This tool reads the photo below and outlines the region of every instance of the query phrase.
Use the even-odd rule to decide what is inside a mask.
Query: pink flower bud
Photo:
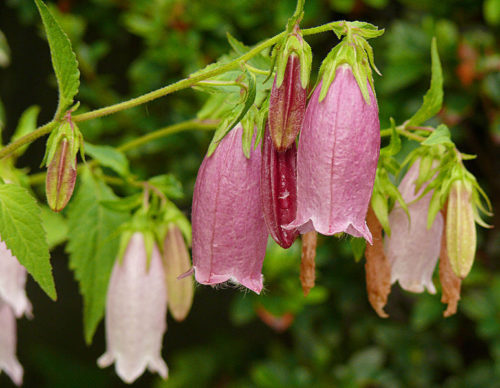
[[[403,289],[412,292],[421,293],[426,288],[430,293],[435,294],[436,290],[432,281],[432,277],[440,253],[441,239],[443,227],[443,216],[438,213],[430,229],[427,228],[427,222],[429,206],[433,192],[432,190],[416,202],[408,205],[408,209],[410,216],[410,222],[405,212],[397,202],[389,216],[389,220],[391,231],[391,236],[386,236],[385,243],[386,255],[391,265],[391,283],[398,281]],[[399,186],[400,193],[407,204],[417,198],[427,188],[428,182],[423,184],[419,191],[415,193],[415,183],[418,177],[420,161],[416,161],[409,169]]]
[[[15,256],[14,257],[3,241],[0,241],[0,299],[11,307],[16,317],[20,317],[24,314],[31,317],[32,307],[25,293],[25,287],[27,275],[26,269],[20,264]]]
[[[318,84],[308,105],[299,141],[297,161],[297,195],[298,203],[296,220],[286,228],[299,228],[300,234],[313,230],[325,235],[330,235],[345,232],[356,237],[363,237],[371,243],[371,234],[366,224],[365,219],[373,188],[380,146],[380,129],[376,99],[369,84],[368,87],[372,104],[367,104],[354,77],[350,66],[342,65],[337,69],[335,78],[328,90],[326,97],[319,103],[322,82]]]
[[[178,279],[179,276],[189,271],[191,267],[190,256],[180,229],[175,225],[171,225],[168,230],[167,234],[164,241],[164,257],[165,269],[168,293],[168,307],[171,314],[176,321],[181,321],[185,319],[191,307],[194,293],[192,276],[188,276]]]
[[[275,149],[281,152],[289,148],[295,141],[303,122],[306,108],[307,92],[306,88],[303,88],[301,81],[301,67],[300,60],[297,54],[292,53],[288,58],[282,84],[277,88],[277,79],[278,75],[275,76],[273,87],[270,94],[268,119],[270,132]]]
[[[260,181],[264,216],[268,230],[274,240],[282,247],[286,249],[290,247],[298,235],[298,230],[286,230],[281,227],[287,225],[295,219],[297,207],[296,166],[296,161],[297,149],[294,141],[289,149],[284,152],[278,152],[273,146],[268,128],[267,127],[263,142],[261,173]]]
[[[16,327],[16,320],[13,309],[0,298],[0,373],[3,369],[14,383],[18,386],[22,385],[23,377],[23,369],[16,356],[16,346],[17,342]]]
[[[469,182],[458,180],[452,184],[448,199],[446,230],[446,239],[448,255],[453,272],[459,277],[463,279],[468,275],[474,261],[476,246],[476,233],[474,213],[474,206],[472,198],[472,189]]]
[[[162,340],[166,327],[167,292],[165,275],[161,256],[157,247],[153,247],[152,253],[149,264],[143,234],[136,232],[130,239],[122,261],[116,260],[112,273],[107,294],[105,325],[106,331],[107,352],[97,360],[99,367],[106,367],[115,362],[116,372],[121,379],[127,383],[132,383],[143,373],[146,367],[152,372],[156,372],[166,379],[169,370],[161,356]]]
[[[261,270],[267,243],[267,231],[263,217],[260,193],[260,180],[261,152],[259,147],[251,151],[249,160],[244,156],[242,148],[242,126],[238,125],[223,138],[213,155],[205,158],[199,170],[194,190],[192,214],[193,246],[193,264],[196,279],[199,283],[212,285],[232,280],[260,294],[263,284]]]
[[[54,211],[59,212],[66,206],[72,195],[74,188],[77,174],[76,165],[76,158],[72,156],[71,147],[67,139],[63,139],[58,145],[53,158],[48,166],[46,181],[46,194],[49,207]]]

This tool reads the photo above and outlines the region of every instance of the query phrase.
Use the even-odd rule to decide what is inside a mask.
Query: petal
[[[135,381],[144,371],[148,367],[158,371],[163,377],[167,368],[158,367],[160,364],[163,336],[166,330],[167,293],[165,275],[161,257],[158,248],[154,246],[148,268],[144,238],[141,233],[135,233],[130,240],[122,262],[117,260],[114,266],[107,295],[106,314],[106,331],[107,351],[98,361],[99,366],[103,367],[109,365],[114,359],[116,372],[124,381],[129,383]]]
[[[3,241],[0,241],[0,297],[3,301],[11,306],[15,313],[16,317],[20,317],[24,314],[31,316],[32,307],[25,293],[25,286],[27,275],[26,269],[20,264],[15,256],[14,257]]]
[[[432,193],[429,193],[420,200],[408,207],[411,220],[410,224],[406,213],[397,205],[390,214],[389,219],[391,227],[391,236],[385,239],[385,251],[391,265],[391,283],[398,281],[404,290],[419,293],[426,289],[432,294],[437,293],[432,281],[432,276],[438,259],[443,225],[443,215],[438,214],[431,228],[427,230],[427,213]]]
[[[197,176],[193,198],[192,222],[193,234],[193,263],[196,279],[199,283],[212,285],[230,280],[246,287],[257,293],[261,291],[263,284],[261,270],[267,243],[267,232],[263,217],[259,185],[261,157],[260,146],[251,151],[250,160],[244,156],[241,143],[242,128],[240,124],[222,139],[213,155],[204,159]]]
[[[297,227],[303,234],[312,228],[322,234],[329,235],[345,232],[357,237],[363,237],[371,243],[371,233],[366,225],[365,218],[373,187],[380,146],[380,129],[376,99],[370,87],[371,105],[366,103],[349,66],[340,66],[324,100],[319,102],[321,83],[316,88],[306,110],[306,115],[299,141],[297,165],[298,199],[297,218],[287,228]]]
[[[14,383],[19,386],[22,384],[23,378],[23,369],[16,357],[16,344],[17,340],[16,331],[16,320],[13,309],[6,303],[0,299],[0,371],[4,370]]]

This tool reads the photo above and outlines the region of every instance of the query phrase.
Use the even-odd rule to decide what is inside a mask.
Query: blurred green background
[[[363,261],[355,263],[348,240],[320,237],[317,261],[317,287],[304,299],[298,279],[300,248],[297,244],[287,252],[271,244],[264,265],[266,291],[261,296],[234,290],[197,286],[193,310],[184,323],[176,323],[169,318],[163,353],[171,372],[166,383],[147,373],[132,385],[136,387],[466,387],[500,387],[500,236],[497,229],[479,231],[477,256],[473,271],[464,283],[458,315],[444,320],[439,295],[410,295],[394,285],[387,309],[390,319],[379,319],[367,303]],[[430,38],[436,35],[445,77],[445,106],[432,124],[447,123],[461,151],[479,156],[466,164],[489,195],[498,214],[488,221],[497,226],[500,195],[499,162],[500,128],[500,0],[307,0],[303,28],[341,19],[367,21],[386,29],[385,35],[373,41],[376,64],[384,75],[375,79],[383,129],[392,115],[399,124],[415,112],[430,81]],[[71,39],[79,61],[83,80],[78,98],[85,109],[97,108],[164,86],[206,65],[228,51],[226,32],[250,45],[280,32],[296,6],[294,0],[60,0],[48,2]],[[99,328],[92,347],[84,344],[81,316],[82,303],[62,245],[55,249],[52,260],[60,300],[53,304],[30,279],[27,292],[34,306],[34,320],[21,319],[18,325],[18,357],[25,369],[25,388],[124,387],[111,367],[100,371],[95,360],[105,351],[103,324]],[[23,111],[33,104],[41,106],[40,123],[50,120],[58,100],[48,50],[33,1],[27,0],[1,0],[0,5],[0,27],[10,47],[10,64],[0,62],[0,97],[6,112],[5,143]],[[189,89],[137,108],[108,117],[80,124],[87,141],[116,145],[160,127],[195,117],[206,96]],[[169,171],[181,179],[186,195],[176,204],[189,215],[194,179],[212,134],[187,132],[152,142],[129,155],[133,171],[144,178]],[[307,38],[314,53],[314,81],[321,61],[337,41],[332,32]],[[44,149],[44,139],[35,142],[17,164],[37,173]],[[0,374],[0,387],[13,386],[5,374]]]

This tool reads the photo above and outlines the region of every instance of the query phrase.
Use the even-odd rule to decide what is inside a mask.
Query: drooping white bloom
[[[3,369],[4,371],[18,387],[22,384],[23,376],[23,369],[16,356],[16,345],[17,341],[16,330],[16,319],[13,310],[10,305],[6,303],[0,298],[0,374]]]
[[[167,290],[164,270],[161,257],[158,248],[154,245],[149,265],[145,245],[143,233],[136,232],[130,239],[122,261],[116,260],[108,288],[105,319],[107,350],[97,361],[100,367],[106,367],[115,362],[115,370],[119,377],[127,383],[132,383],[143,373],[146,367],[152,372],[156,372],[165,379],[168,375],[168,368],[161,356],[162,341],[166,328]]]
[[[24,314],[30,316],[32,311],[32,307],[25,293],[25,287],[27,275],[27,271],[12,254],[3,241],[0,241],[0,298],[13,309],[15,316],[19,318]]]
[[[419,161],[417,161],[410,168],[399,186],[400,193],[408,205],[410,220],[404,210],[397,203],[389,216],[389,221],[391,229],[391,236],[385,238],[385,253],[391,265],[391,283],[398,281],[403,289],[411,292],[420,293],[427,289],[429,293],[435,294],[436,290],[432,281],[432,277],[439,256],[443,229],[443,216],[438,213],[430,229],[427,228],[427,221],[429,205],[433,192],[432,190],[416,202],[410,203],[419,197],[427,186],[428,182],[423,184],[417,193],[415,190],[415,183],[419,174]]]

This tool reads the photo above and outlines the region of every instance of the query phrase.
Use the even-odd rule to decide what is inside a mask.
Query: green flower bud
[[[468,275],[473,264],[476,248],[476,235],[474,209],[474,204],[472,196],[472,186],[468,181],[456,180],[451,187],[448,199],[446,226],[446,242],[450,263],[454,273],[459,277],[463,279]]]

